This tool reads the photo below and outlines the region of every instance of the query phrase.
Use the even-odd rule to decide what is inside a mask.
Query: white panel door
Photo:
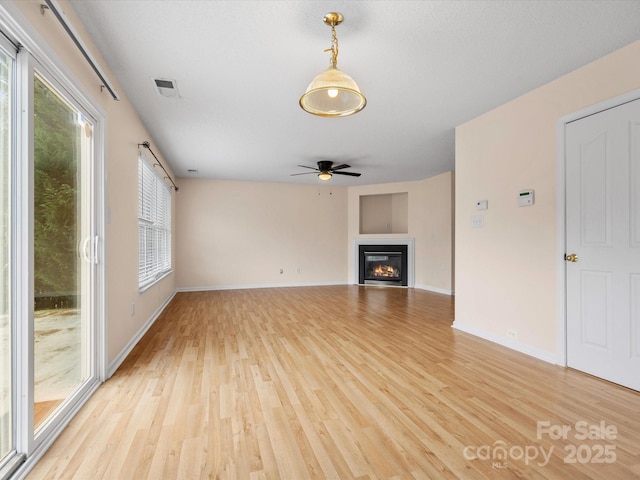
[[[632,102],[574,121],[566,126],[566,223],[567,349],[568,366],[640,391],[640,99]]]

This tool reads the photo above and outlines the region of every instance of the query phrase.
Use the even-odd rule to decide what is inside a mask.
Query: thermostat
[[[520,192],[519,191],[518,202],[519,206],[529,206],[534,204],[534,190],[524,190]]]

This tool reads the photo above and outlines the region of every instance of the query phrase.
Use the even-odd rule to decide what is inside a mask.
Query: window
[[[139,288],[146,288],[170,271],[171,267],[171,193],[163,178],[157,174],[152,165],[140,153],[138,165],[138,176],[139,198],[138,208],[139,226]]]

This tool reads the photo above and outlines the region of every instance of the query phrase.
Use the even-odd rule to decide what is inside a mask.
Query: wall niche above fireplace
[[[360,195],[360,229],[359,234],[408,234],[408,192],[398,192],[400,193],[365,195]]]

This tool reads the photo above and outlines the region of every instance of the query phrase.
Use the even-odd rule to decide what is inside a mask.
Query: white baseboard
[[[274,288],[297,287],[327,286],[344,285],[350,285],[349,283],[341,282],[312,282],[308,283],[297,283],[275,284],[258,284],[236,285],[218,285],[208,286],[186,287],[181,287],[176,289],[177,292],[188,292],[207,291],[224,290],[247,289]],[[443,289],[426,285],[415,285],[413,288],[430,291],[433,292],[453,296],[455,291]]]
[[[107,379],[111,377],[130,353],[144,335],[155,322],[160,315],[173,298],[177,292],[175,289],[172,294],[163,302],[131,340],[127,344],[121,352],[116,357],[112,363],[108,366],[107,375]]]
[[[547,351],[541,350],[526,344],[503,337],[463,324],[458,321],[454,321],[452,328],[462,331],[481,338],[506,347],[536,358],[552,364],[559,364],[557,356]]]
[[[452,290],[442,289],[442,288],[419,284],[415,284],[415,288],[423,290],[431,291],[431,292],[443,294],[451,296],[452,296],[456,293]]]
[[[181,287],[176,290],[178,292],[189,292],[206,291],[225,290],[248,289],[275,288],[296,287],[319,286],[323,286],[346,285],[346,282],[314,282],[312,283],[294,283],[272,284],[258,284],[236,285],[216,285],[210,286],[188,287]]]

